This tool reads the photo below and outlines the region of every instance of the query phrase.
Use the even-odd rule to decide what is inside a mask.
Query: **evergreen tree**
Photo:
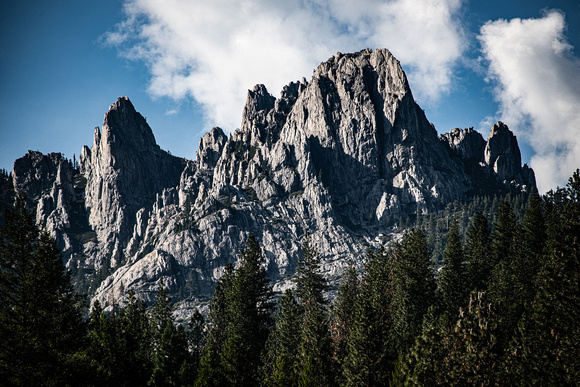
[[[262,267],[265,260],[255,236],[251,234],[247,241],[245,250],[243,250],[239,268],[234,271],[232,265],[228,265],[225,272],[216,287],[210,308],[210,325],[208,331],[207,344],[200,362],[200,369],[196,385],[256,385],[259,381],[258,371],[261,365],[261,353],[264,348],[272,322],[271,313],[273,306],[271,300],[272,292],[266,270]]]
[[[191,316],[189,324],[188,337],[189,346],[191,354],[192,374],[192,379],[195,380],[199,373],[200,362],[203,355],[203,349],[205,345],[205,326],[206,328],[205,320],[202,314],[196,309],[192,316]]]
[[[523,312],[524,306],[522,292],[522,287],[519,281],[518,269],[522,266],[522,255],[520,239],[521,233],[520,225],[507,201],[503,200],[498,205],[492,238],[493,253],[496,264],[492,271],[492,277],[488,293],[500,319],[499,321],[500,329],[498,347],[500,351],[505,350]]]
[[[152,361],[153,365],[153,372],[149,384],[155,386],[177,386],[186,385],[191,383],[191,367],[188,349],[188,344],[187,337],[182,325],[175,326],[171,318],[164,323],[166,324],[162,334],[156,346]]]
[[[155,303],[151,312],[151,326],[153,353],[152,358],[152,370],[151,377],[148,384],[158,386],[174,386],[181,385],[187,381],[191,382],[191,367],[188,349],[188,341],[185,331],[182,326],[176,327],[172,312],[171,299],[168,294],[168,290],[162,280],[157,290]]]
[[[486,301],[485,294],[481,293],[472,293],[467,310],[461,311],[459,320],[447,341],[448,349],[447,353],[443,358],[443,363],[440,370],[436,372],[441,385],[455,385],[459,386],[472,385],[498,385],[502,384],[499,378],[499,361],[496,349],[497,341],[497,327],[496,316],[492,309],[491,303]]]
[[[457,222],[453,219],[447,238],[447,244],[443,255],[445,266],[442,268],[439,280],[439,289],[444,310],[452,316],[456,316],[460,308],[466,304],[468,300],[468,292],[466,282],[466,274],[463,262],[464,260],[463,248]]]
[[[391,254],[380,248],[376,253],[369,252],[360,286],[360,294],[356,299],[353,312],[354,316],[347,343],[345,356],[342,365],[342,372],[345,386],[357,386],[361,385],[372,386],[384,385],[388,383],[396,353],[390,333],[392,316],[390,311],[392,300],[391,270],[392,266]]]
[[[277,308],[275,328],[268,338],[264,355],[264,366],[262,370],[263,380],[263,384],[267,386],[295,386],[298,384],[297,363],[298,350],[300,342],[300,332],[302,317],[302,311],[294,296],[294,292],[288,288],[285,292],[279,302]]]
[[[428,310],[425,317],[423,331],[416,339],[414,345],[406,355],[401,355],[393,371],[393,378],[391,385],[395,386],[408,385],[429,386],[444,385],[444,376],[442,370],[444,360],[450,351],[449,344],[452,329],[454,324],[448,324],[453,320],[448,319],[449,315],[444,315],[437,318],[434,306]]]
[[[199,372],[195,384],[197,386],[225,386],[224,373],[221,368],[220,359],[227,336],[227,329],[230,318],[228,312],[230,290],[234,274],[234,270],[233,266],[230,262],[225,268],[224,273],[218,281],[210,304],[209,313],[209,323],[203,353],[199,365]]]
[[[491,234],[487,220],[482,212],[478,212],[475,216],[472,224],[467,233],[467,239],[465,249],[465,253],[467,260],[467,275],[469,282],[468,289],[483,291],[487,289],[488,284],[493,264],[491,252]]]
[[[328,285],[326,280],[321,273],[320,263],[317,252],[311,243],[311,237],[308,232],[302,245],[301,254],[296,271],[296,277],[293,279],[296,284],[296,294],[303,306],[306,301],[312,299],[315,304],[320,305],[328,304],[324,297],[324,293],[327,289]]]
[[[5,224],[0,229],[0,330],[2,338],[0,346],[0,379],[11,385],[60,385],[78,382],[77,377],[85,365],[81,361],[81,352],[85,329],[82,319],[80,298],[76,296],[70,283],[70,274],[66,271],[54,239],[45,232],[39,233],[32,216],[26,208],[24,194],[18,193],[14,206],[5,212]]]
[[[400,352],[406,353],[421,330],[423,318],[429,307],[434,304],[436,284],[430,258],[430,254],[425,236],[420,230],[413,229],[404,236],[400,246],[394,250],[393,297],[393,307],[392,311],[393,321],[393,328],[395,335],[395,348]]]
[[[256,385],[259,380],[258,370],[261,364],[261,353],[264,348],[272,322],[271,316],[273,307],[271,300],[272,292],[265,268],[261,265],[265,262],[261,247],[252,233],[246,243],[246,249],[242,251],[241,264],[235,272],[229,296],[229,311],[230,319],[227,330],[228,337],[225,344],[222,360],[228,381],[234,385]]]
[[[544,253],[544,247],[546,243],[546,227],[542,207],[542,199],[536,194],[532,194],[529,199],[527,208],[524,217],[521,248],[518,256],[517,265],[515,269],[517,279],[523,303],[527,305],[532,302],[535,295],[535,286],[534,282],[542,264]]]
[[[328,313],[326,308],[327,302],[323,293],[328,287],[327,283],[320,271],[320,264],[317,252],[311,244],[311,238],[307,233],[302,246],[302,255],[298,263],[297,274],[295,280],[297,286],[296,291],[303,310],[297,368],[300,386],[320,386],[333,385],[334,367],[332,360],[332,343],[330,334]]]
[[[578,169],[570,179],[566,188],[547,194],[547,229],[546,254],[536,280],[537,294],[529,310],[519,322],[518,330],[510,346],[509,356],[506,367],[510,370],[510,380],[526,385],[575,385],[580,379],[580,336],[578,328],[578,316],[580,316],[580,245],[578,236],[580,235],[580,173]]]
[[[333,305],[333,315],[332,332],[334,347],[335,360],[342,365],[346,352],[347,342],[354,319],[354,311],[356,302],[359,295],[359,284],[358,273],[352,261],[350,261],[347,268],[343,281],[338,289],[337,297]]]
[[[124,386],[142,386],[146,384],[150,377],[152,370],[151,360],[152,356],[151,328],[146,306],[143,301],[138,301],[134,291],[130,290],[128,293],[128,297],[126,306],[120,310],[120,323],[122,327],[123,361],[122,378]]]

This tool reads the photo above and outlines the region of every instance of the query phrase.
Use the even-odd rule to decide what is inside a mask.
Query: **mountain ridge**
[[[190,307],[208,299],[227,262],[234,262],[250,232],[255,234],[263,246],[269,273],[279,291],[289,285],[288,278],[294,271],[302,237],[310,231],[314,245],[321,253],[326,276],[338,280],[348,259],[361,260],[367,247],[381,245],[381,235],[386,235],[401,218],[436,211],[447,202],[468,199],[475,194],[536,191],[533,171],[522,163],[516,138],[502,122],[494,125],[486,142],[477,131],[457,129],[439,136],[415,101],[400,64],[387,49],[365,50],[351,54],[337,54],[317,67],[311,81],[293,82],[284,87],[278,100],[261,84],[249,91],[240,127],[228,137],[221,128],[213,128],[200,139],[195,161],[177,158],[160,149],[148,124],[126,97],[119,98],[106,113],[102,129],[96,128],[92,147],[82,147],[78,171],[61,157],[30,152],[16,162],[12,174],[14,188],[26,192],[35,208],[37,220],[56,237],[68,268],[74,272],[76,285],[106,305],[121,301],[129,288],[149,302],[162,279],[186,315]],[[45,169],[53,171],[46,175],[36,173]],[[44,176],[38,186],[36,176]]]

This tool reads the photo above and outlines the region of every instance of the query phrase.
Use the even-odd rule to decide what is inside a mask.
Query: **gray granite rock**
[[[38,221],[51,225],[54,234],[79,241],[67,247],[67,259],[79,287],[106,305],[121,301],[129,288],[150,303],[157,287],[162,279],[178,304],[178,316],[186,317],[194,306],[206,304],[227,262],[236,263],[249,233],[254,233],[264,249],[267,269],[279,292],[291,285],[290,279],[295,270],[301,243],[308,231],[322,258],[325,275],[336,285],[349,259],[361,265],[368,247],[381,245],[402,217],[439,210],[442,203],[469,198],[492,181],[498,189],[526,190],[536,185],[530,168],[520,166],[519,147],[508,128],[497,124],[486,143],[476,131],[455,129],[441,138],[414,100],[402,67],[388,50],[365,50],[352,54],[337,54],[319,66],[310,81],[293,82],[284,87],[278,100],[260,84],[249,91],[240,126],[228,138],[220,128],[214,128],[201,138],[195,160],[181,160],[160,149],[149,126],[126,97],[119,99],[106,114],[102,129],[95,129],[93,146],[82,148],[79,171],[67,169],[55,156],[31,153],[15,163],[14,184],[44,200],[37,204]],[[71,225],[69,207],[78,219],[85,219],[81,226]]]

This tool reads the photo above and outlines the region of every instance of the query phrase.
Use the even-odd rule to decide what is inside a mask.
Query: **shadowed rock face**
[[[336,281],[349,258],[361,262],[367,247],[381,243],[381,234],[389,233],[402,216],[437,210],[443,201],[461,200],[485,190],[528,190],[534,187],[533,171],[522,165],[516,139],[502,123],[495,124],[487,142],[473,129],[457,129],[440,137],[415,102],[401,66],[387,49],[336,55],[320,65],[309,82],[304,79],[286,86],[277,100],[260,84],[249,91],[240,127],[228,138],[220,128],[212,128],[200,141],[195,161],[186,161],[172,156],[159,148],[148,125],[127,98],[120,98],[106,114],[102,130],[96,128],[92,148],[84,147],[80,159],[80,170],[48,174],[37,187],[30,177],[43,169],[39,164],[19,160],[14,179],[39,197],[52,187],[70,184],[52,211],[36,211],[44,224],[68,207],[67,200],[81,204],[85,228],[68,227],[80,242],[65,255],[70,267],[78,272],[77,281],[102,303],[119,302],[130,287],[146,300],[151,300],[161,278],[168,285],[184,316],[190,306],[208,299],[227,262],[235,262],[248,236],[252,231],[262,243],[270,275],[279,290],[285,288],[295,268],[300,244],[307,231],[324,259],[323,269],[331,281]],[[64,236],[67,223],[63,214],[62,227],[53,229]],[[61,183],[68,172],[75,183]],[[60,162],[53,160],[48,163],[55,168]]]

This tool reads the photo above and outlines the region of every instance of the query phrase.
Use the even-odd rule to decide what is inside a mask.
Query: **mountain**
[[[82,149],[78,166],[58,154],[31,152],[16,161],[11,175],[14,189],[25,191],[40,223],[56,236],[68,268],[74,273],[75,287],[106,304],[122,301],[128,288],[150,302],[160,281],[164,280],[184,316],[190,307],[208,300],[227,262],[235,262],[249,234],[254,233],[263,246],[269,273],[277,290],[283,289],[294,272],[301,242],[308,231],[323,260],[324,271],[331,281],[338,279],[349,258],[360,262],[369,246],[379,246],[403,219],[442,209],[446,203],[456,200],[467,200],[475,195],[536,190],[533,170],[522,164],[515,135],[500,121],[492,127],[487,141],[474,129],[457,129],[440,136],[415,101],[400,64],[387,49],[365,50],[351,54],[337,54],[317,67],[311,80],[292,83],[284,87],[278,100],[260,84],[249,90],[241,124],[229,137],[219,128],[212,128],[200,141],[195,160],[180,159],[160,149],[147,122],[126,97],[119,98],[106,113],[102,129],[95,128],[93,145]]]

